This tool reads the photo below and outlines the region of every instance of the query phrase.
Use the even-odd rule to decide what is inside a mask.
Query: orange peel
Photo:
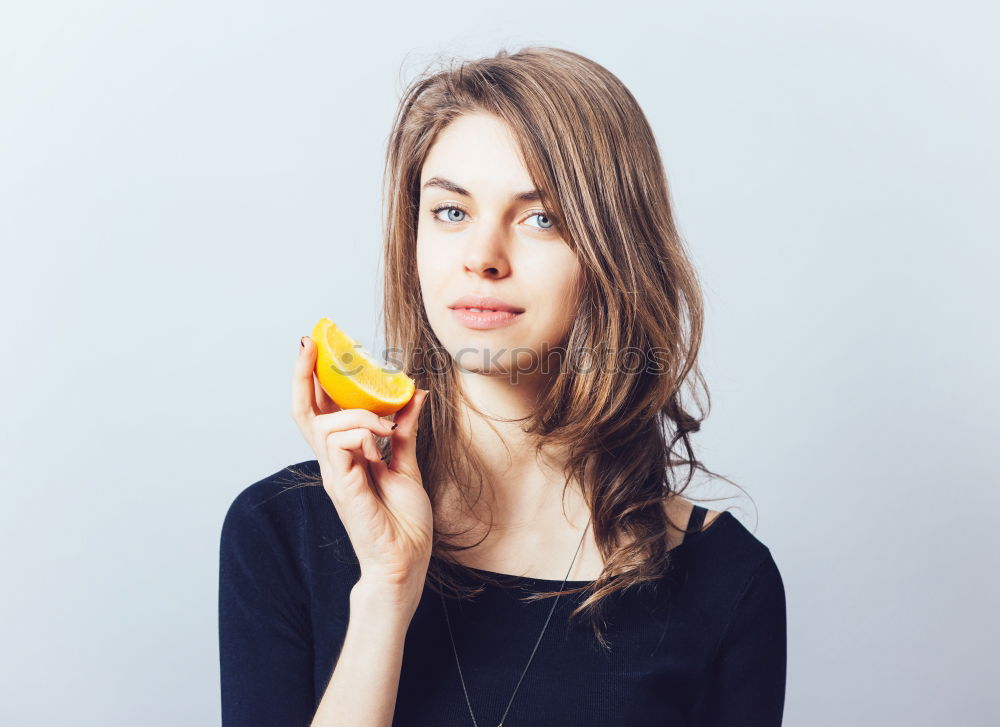
[[[315,372],[322,388],[341,409],[361,408],[382,416],[395,413],[408,403],[415,391],[415,382],[403,371],[390,369],[378,361],[354,339],[325,316],[317,322],[313,329],[311,337],[317,349]]]

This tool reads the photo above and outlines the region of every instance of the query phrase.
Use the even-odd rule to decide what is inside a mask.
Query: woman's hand
[[[415,609],[422,592],[432,548],[433,522],[432,508],[416,460],[416,443],[419,413],[428,392],[419,388],[408,403],[395,414],[395,423],[364,409],[342,409],[333,402],[320,385],[314,371],[317,352],[314,341],[305,336],[295,366],[292,387],[292,416],[317,458],[325,488],[350,538],[361,567],[361,584]],[[382,461],[375,436],[389,436],[391,444],[390,464]]]

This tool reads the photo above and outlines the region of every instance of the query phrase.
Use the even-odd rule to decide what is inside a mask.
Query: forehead
[[[450,123],[439,135],[429,152],[421,169],[420,186],[432,177],[443,177],[456,183],[476,197],[506,197],[513,193],[531,189],[533,184],[525,164],[517,141],[504,121],[494,116],[480,113],[460,116]],[[439,191],[432,188],[425,192]]]

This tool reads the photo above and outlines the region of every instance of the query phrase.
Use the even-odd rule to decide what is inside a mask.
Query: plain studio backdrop
[[[3,413],[0,635],[0,722],[4,725],[211,725],[219,723],[217,608],[219,534],[227,506],[244,487],[287,465],[314,457],[289,416],[289,384],[299,337],[328,315],[374,350],[379,331],[380,185],[386,138],[402,85],[438,55],[472,57],[536,43],[573,49],[608,67],[632,90],[652,124],[665,162],[677,219],[704,282],[708,320],[701,358],[712,394],[712,412],[694,442],[705,465],[734,479],[750,493],[725,504],[772,550],[788,591],[787,725],[994,725],[1000,723],[996,655],[1000,652],[998,398],[998,93],[997,11],[990,3],[835,2],[502,3],[498,4],[163,2],[9,0],[0,6],[0,203]]]

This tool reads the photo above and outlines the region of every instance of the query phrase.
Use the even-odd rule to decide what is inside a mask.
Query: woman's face
[[[493,375],[538,375],[537,355],[562,344],[575,315],[580,267],[577,258],[537,198],[530,195],[535,190],[516,143],[504,121],[495,116],[479,113],[459,116],[440,133],[421,169],[417,246],[417,267],[428,320],[439,340],[462,369]],[[464,296],[497,298],[517,312],[469,312],[475,301],[460,301]],[[498,305],[495,301],[484,304],[488,308]]]

